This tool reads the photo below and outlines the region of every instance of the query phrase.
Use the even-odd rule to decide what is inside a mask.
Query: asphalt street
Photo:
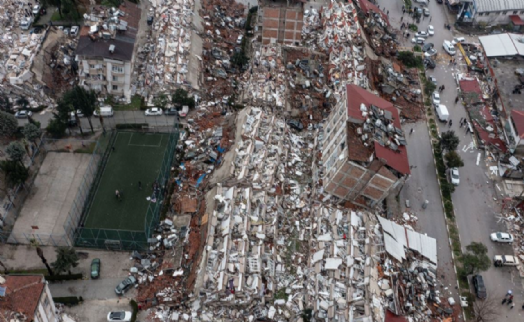
[[[489,171],[486,164],[484,151],[477,149],[471,134],[465,134],[465,127],[460,127],[459,120],[467,116],[465,109],[461,104],[454,104],[458,93],[458,86],[453,76],[458,72],[466,72],[467,68],[459,51],[455,57],[457,62],[456,66],[449,63],[450,57],[442,48],[442,42],[460,36],[473,40],[470,36],[461,34],[453,30],[444,29],[444,23],[454,23],[454,17],[448,12],[446,7],[432,0],[428,7],[432,17],[421,20],[418,30],[426,30],[428,25],[434,25],[435,33],[427,42],[433,42],[438,52],[436,59],[437,67],[433,70],[428,70],[427,75],[433,75],[438,80],[438,86],[445,85],[445,89],[441,94],[441,100],[448,108],[454,125],[439,124],[440,131],[454,130],[460,139],[458,151],[466,165],[460,169],[460,182],[452,196],[463,250],[465,252],[465,246],[475,241],[484,243],[488,248],[489,256],[492,257],[497,254],[513,254],[511,246],[494,243],[490,239],[490,232],[505,231],[504,225],[497,222],[497,216],[500,212],[500,207],[494,192],[494,184],[488,177]],[[439,266],[446,273],[445,284],[455,283],[456,279],[450,268],[450,251],[443,213],[429,141],[427,124],[421,121],[414,125],[406,125],[405,132],[415,127],[415,133],[408,138],[408,150],[410,162],[413,166],[412,174],[401,194],[402,200],[409,199],[413,209],[418,215],[418,226],[421,231],[437,239]],[[488,271],[482,273],[486,284],[488,296],[501,300],[509,289],[514,291],[516,305],[520,308],[524,299],[522,280],[514,268],[496,268],[492,266]],[[402,0],[389,1],[378,0],[380,7],[389,10],[389,20],[392,25],[399,28],[402,15]],[[513,321],[522,320],[522,310],[512,310],[501,306],[499,313],[499,321]],[[426,199],[430,201],[426,210],[421,209],[421,204]],[[412,46],[410,39],[402,38],[405,46]],[[405,13],[403,21],[413,22]]]

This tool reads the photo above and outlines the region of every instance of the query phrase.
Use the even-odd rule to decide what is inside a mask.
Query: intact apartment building
[[[118,97],[124,97],[129,100],[131,96],[131,78],[135,56],[135,46],[141,13],[137,5],[125,0],[122,5],[116,10],[100,7],[96,7],[85,22],[85,26],[81,28],[76,53],[79,69],[79,84],[87,89],[92,89],[103,94],[111,94]]]
[[[512,24],[516,27],[524,24],[522,19],[524,16],[524,0],[454,0],[453,3],[458,2],[460,7],[457,19],[459,21],[477,23],[484,23],[488,25]]]
[[[401,127],[398,110],[389,102],[356,85],[345,85],[345,90],[341,91],[337,104],[330,114],[324,127],[324,139],[322,152],[323,174],[323,187],[326,192],[342,199],[364,207],[373,207],[382,201],[394,189],[403,184],[410,171],[406,142]]]
[[[25,322],[59,322],[56,308],[47,283],[42,275],[9,275],[7,276],[0,276],[0,313],[9,320],[9,313],[14,313],[23,314],[26,318]]]

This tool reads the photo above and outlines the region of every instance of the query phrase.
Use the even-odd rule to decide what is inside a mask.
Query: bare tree
[[[489,297],[484,300],[477,300],[473,302],[474,322],[490,322],[497,321],[499,317],[499,311],[500,303],[498,303],[498,300]]]

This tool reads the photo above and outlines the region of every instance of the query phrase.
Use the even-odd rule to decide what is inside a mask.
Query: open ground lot
[[[500,92],[503,103],[508,113],[512,110],[524,111],[524,94],[513,94],[514,86],[520,84],[517,74],[516,76],[514,71],[518,68],[522,68],[524,61],[520,59],[506,59],[498,58],[497,60],[496,67],[493,67],[497,81],[498,88]],[[494,66],[495,59],[491,59],[490,62],[491,66]]]
[[[65,153],[49,152],[42,165],[29,195],[25,202],[11,234],[10,241],[29,245],[31,238],[36,238],[38,243],[42,245],[67,245],[64,228],[65,223],[78,189],[82,181],[85,172],[91,158],[91,154],[75,153]]]
[[[93,201],[84,224],[85,228],[119,229],[133,231],[143,231],[145,214],[150,203],[146,198],[153,195],[153,185],[158,176],[166,148],[169,142],[169,134],[147,133],[119,132],[114,145],[95,193]],[[117,198],[115,194],[116,189],[121,193],[121,199]],[[138,185],[139,180],[142,184],[142,189]]]

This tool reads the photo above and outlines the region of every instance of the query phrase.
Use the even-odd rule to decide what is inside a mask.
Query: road
[[[460,169],[460,182],[452,196],[463,250],[465,252],[465,246],[475,241],[484,243],[488,248],[488,253],[491,258],[496,254],[512,254],[512,246],[493,243],[489,237],[492,232],[505,230],[504,225],[497,222],[497,216],[500,212],[500,206],[496,201],[493,183],[488,177],[488,173],[483,150],[476,149],[472,136],[465,134],[465,129],[460,127],[459,122],[461,118],[467,117],[465,107],[454,103],[459,91],[453,77],[455,73],[468,70],[459,52],[456,57],[457,67],[449,64],[450,56],[445,53],[442,47],[443,40],[459,36],[469,37],[444,28],[445,23],[454,23],[453,17],[447,12],[447,8],[433,0],[428,7],[431,13],[431,23],[427,17],[419,23],[419,30],[426,30],[429,23],[435,27],[435,35],[427,42],[433,42],[438,52],[437,59],[437,67],[426,74],[437,78],[439,86],[443,84],[446,88],[441,95],[441,99],[448,108],[453,123],[451,127],[444,124],[439,124],[440,131],[454,130],[460,139],[458,151],[466,165]],[[441,205],[434,205],[440,202],[436,185],[436,178],[434,164],[428,160],[432,157],[429,147],[428,129],[425,122],[420,122],[415,125],[415,133],[408,140],[410,163],[415,166],[411,177],[403,191],[402,197],[410,200],[419,217],[418,225],[422,231],[438,239],[438,250],[439,266],[447,270],[449,248],[442,246],[447,243],[447,234],[445,229]],[[515,269],[507,268],[497,268],[493,266],[487,271],[482,273],[490,297],[501,300],[508,289],[512,289],[515,295],[515,302],[519,309],[524,299],[522,280]],[[399,28],[402,15],[402,0],[391,1],[381,0],[377,4],[389,10],[390,23]],[[502,305],[498,321],[513,321],[522,320],[521,310],[510,310]],[[418,210],[425,197],[431,202],[425,211]],[[404,39],[408,46],[410,40]],[[445,276],[448,284],[449,277]],[[406,13],[404,20],[408,18]]]

